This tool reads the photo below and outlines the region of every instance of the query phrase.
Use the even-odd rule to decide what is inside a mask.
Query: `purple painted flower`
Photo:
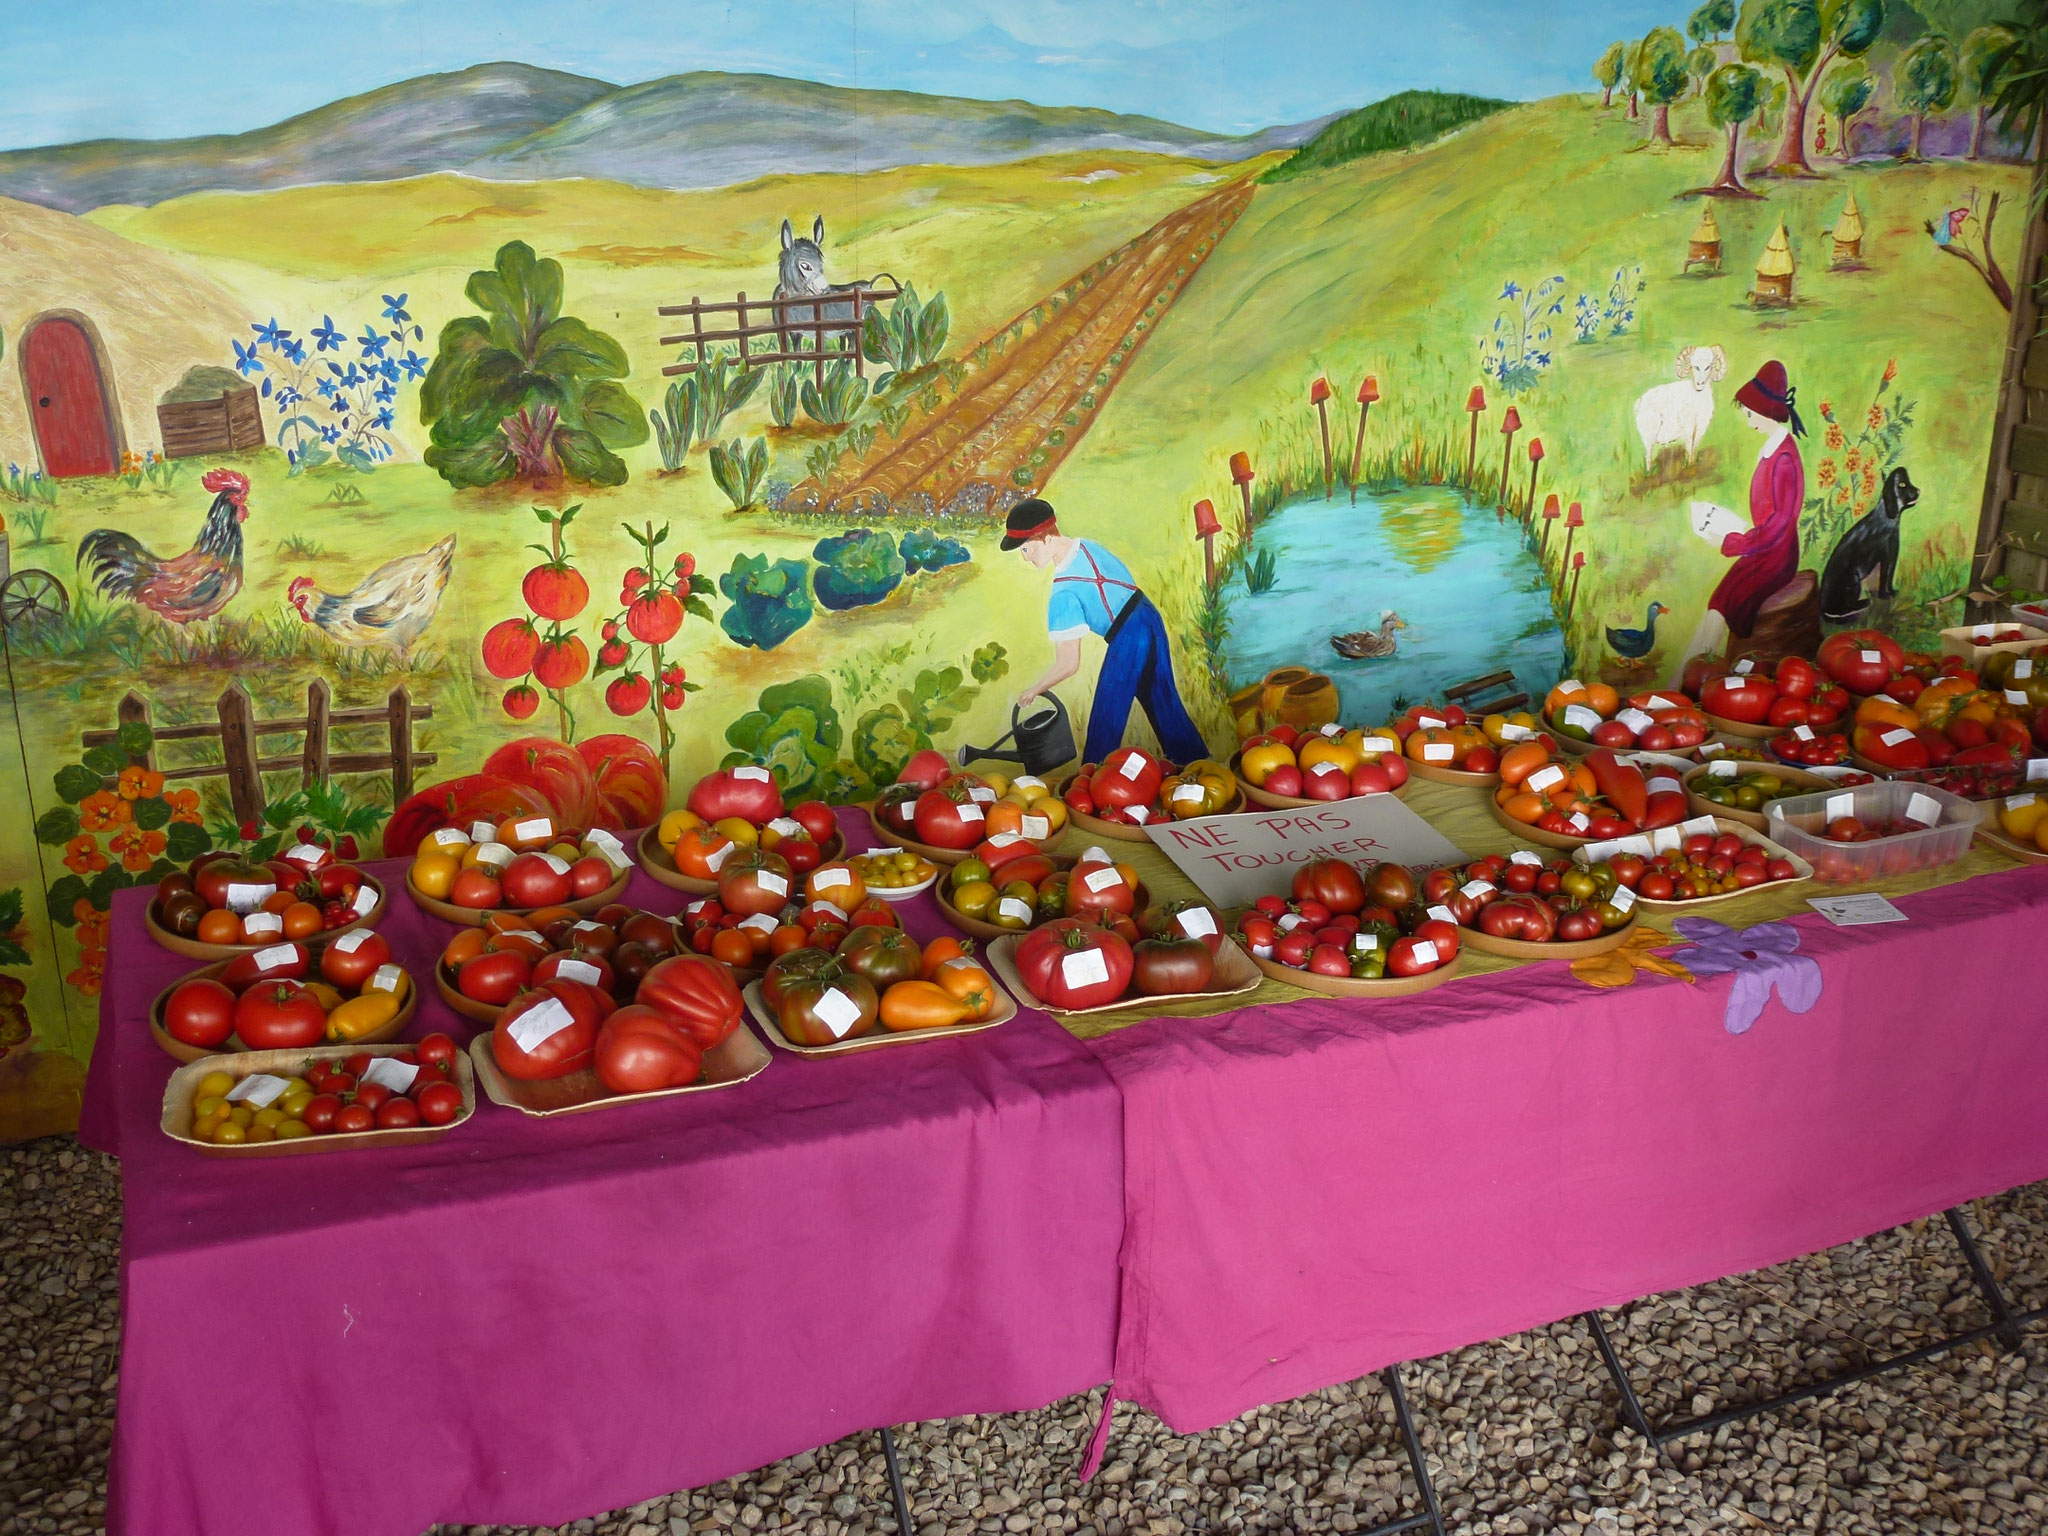
[[[1735,977],[1725,1009],[1725,1026],[1731,1034],[1743,1034],[1754,1024],[1775,990],[1789,1012],[1803,1013],[1811,1009],[1820,997],[1823,981],[1820,966],[1810,958],[1796,954],[1800,942],[1797,930],[1783,921],[1766,923],[1738,931],[1710,919],[1683,917],[1674,921],[1675,932],[1694,943],[1679,958],[1698,978],[1728,974]]]

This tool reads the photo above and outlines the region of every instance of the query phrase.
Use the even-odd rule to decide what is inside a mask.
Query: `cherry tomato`
[[[384,1104],[392,1098],[391,1089],[380,1083],[371,1082],[360,1084],[355,1091],[355,1102],[375,1112],[381,1109]]]
[[[456,1084],[446,1081],[430,1081],[417,1095],[418,1118],[426,1125],[435,1126],[449,1124],[460,1114],[462,1103],[462,1092]]]
[[[400,1097],[389,1099],[377,1109],[375,1117],[376,1129],[398,1129],[414,1127],[421,1123],[422,1117],[418,1105],[409,1099]]]
[[[437,1032],[424,1037],[418,1044],[416,1049],[419,1061],[424,1065],[432,1066],[451,1061],[458,1052],[451,1036]]]
[[[372,1110],[360,1103],[344,1106],[335,1117],[333,1128],[336,1133],[353,1133],[374,1129],[376,1116]]]
[[[337,1117],[344,1106],[339,1098],[332,1094],[322,1092],[309,1099],[302,1109],[299,1117],[314,1134],[326,1134],[335,1130]]]
[[[366,1073],[375,1058],[370,1052],[358,1051],[343,1059],[342,1066],[343,1070],[359,1078]]]

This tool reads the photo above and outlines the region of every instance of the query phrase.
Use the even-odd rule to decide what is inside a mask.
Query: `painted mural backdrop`
[[[0,1136],[68,1122],[105,980],[108,898],[207,847],[297,834],[378,850],[395,798],[476,771],[502,742],[536,735],[572,742],[614,784],[622,815],[723,761],[761,761],[797,792],[855,801],[889,779],[911,751],[988,744],[1046,686],[1085,724],[1105,653],[1087,596],[1142,589],[1161,615],[1180,699],[1212,747],[1279,710],[1373,722],[1449,685],[1503,670],[1533,690],[1569,669],[1619,682],[1670,675],[1695,637],[1810,620],[1822,605],[1926,633],[1964,586],[2025,197],[2016,150],[1988,123],[1996,13],[1951,0],[1715,0],[1580,7],[1579,89],[1305,97],[1275,127],[1227,133],[1087,108],[1088,73],[1056,105],[913,94],[863,95],[789,73],[682,74],[630,86],[512,61],[398,81],[270,129],[147,145],[121,140],[0,152],[0,606],[11,712],[0,829]],[[1718,631],[1707,599],[1727,574],[1716,508],[1745,520],[1764,439],[1736,390],[1775,359],[1805,427],[1797,582]],[[1088,544],[1002,547],[1011,509],[1040,496]],[[224,773],[223,719],[256,732],[260,783]],[[1370,16],[1287,22],[1304,57]],[[1828,562],[1845,534],[1879,553],[1885,579]],[[1910,506],[1884,493],[1903,468],[1920,492]]]

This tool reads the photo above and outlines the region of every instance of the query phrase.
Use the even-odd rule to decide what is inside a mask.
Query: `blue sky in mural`
[[[1682,16],[1684,7],[1639,0],[1435,0],[1261,0],[697,0],[180,0],[75,0],[70,4],[0,2],[0,56],[8,60],[8,87],[0,93],[0,147],[101,136],[161,137],[248,129],[402,77],[508,58],[627,83],[695,69],[764,71],[848,85],[1110,107],[1227,132],[1310,118],[1421,85],[1521,98],[1589,88],[1588,64],[1606,42]]]

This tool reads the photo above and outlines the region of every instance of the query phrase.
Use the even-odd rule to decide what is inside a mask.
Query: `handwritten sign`
[[[1396,797],[1383,794],[1345,800],[1311,808],[1238,814],[1146,826],[1147,835],[1220,909],[1247,905],[1263,894],[1286,892],[1295,867],[1316,859],[1339,858],[1364,868],[1376,862],[1391,861],[1422,870],[1466,862],[1466,855]]]

